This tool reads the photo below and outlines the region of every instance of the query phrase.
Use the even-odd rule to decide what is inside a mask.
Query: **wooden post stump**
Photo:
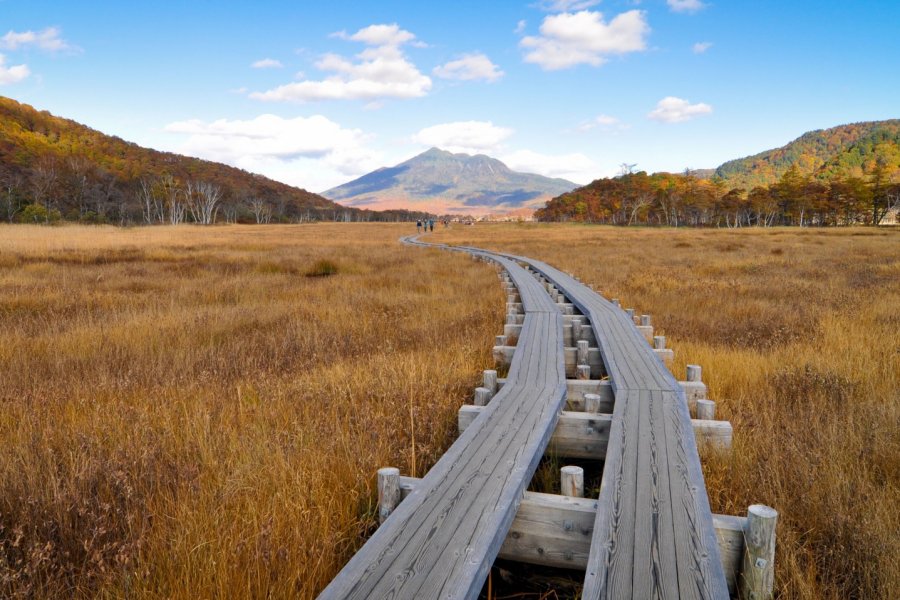
[[[401,492],[399,484],[399,469],[394,467],[387,467],[377,470],[377,479],[379,503],[379,524],[383,523],[390,515],[399,503],[401,498]]]
[[[492,396],[492,394],[490,390],[484,387],[479,387],[475,389],[474,404],[476,406],[486,406],[490,400]]]
[[[654,349],[661,350],[666,348],[666,340],[665,336],[654,336],[653,341],[653,345]]]
[[[576,365],[588,365],[589,342],[585,340],[579,340],[576,344]]]
[[[505,346],[507,345],[508,337],[505,335],[498,335],[496,336],[495,337],[495,346]]]
[[[561,481],[561,493],[565,496],[582,498],[584,495],[584,473],[582,467],[572,466],[563,466],[560,471]]]
[[[716,404],[714,401],[705,399],[698,399],[696,402],[696,411],[698,419],[709,420],[715,420],[715,410]]]
[[[497,393],[499,388],[497,378],[497,370],[483,370],[483,387],[489,389],[492,395]]]
[[[602,399],[600,395],[596,394],[587,393],[583,395],[584,399],[584,412],[589,413],[599,413]]]
[[[652,316],[644,314],[646,315],[641,315],[640,320],[640,325],[646,327],[651,326],[651,317]]]
[[[702,382],[702,370],[701,366],[697,365],[687,365],[686,372],[686,380],[689,382]]]
[[[576,379],[581,380],[589,380],[590,376],[591,370],[589,365],[576,365]]]
[[[745,550],[740,578],[740,597],[746,600],[769,600],[773,597],[774,577],[774,566],[776,535],[776,527],[778,514],[776,510],[764,505],[751,505],[748,510],[748,516],[744,531]]]

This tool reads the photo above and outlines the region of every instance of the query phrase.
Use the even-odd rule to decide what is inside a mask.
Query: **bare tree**
[[[5,216],[8,222],[12,222],[21,209],[19,194],[24,185],[24,177],[19,173],[6,172],[0,179],[2,186],[1,192],[3,197],[3,205]]]
[[[194,221],[201,224],[208,225],[213,223],[217,214],[219,205],[222,199],[222,192],[220,186],[206,182],[195,182],[188,181],[186,185],[186,190],[184,196],[187,207]]]
[[[137,198],[142,208],[142,214],[145,223],[149,225],[157,222],[161,223],[165,222],[165,216],[164,205],[158,192],[156,183],[146,178],[141,178],[138,189],[136,193]]]
[[[258,197],[254,197],[249,200],[248,205],[252,213],[254,214],[257,224],[267,224],[271,221],[272,213],[271,206],[264,200]]]
[[[47,205],[48,209],[52,203],[54,193],[59,177],[59,170],[54,160],[42,160],[34,167],[31,180],[34,203]]]

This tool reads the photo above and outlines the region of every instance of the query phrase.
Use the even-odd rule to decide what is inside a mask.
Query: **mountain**
[[[346,208],[319,195],[223,164],[146,148],[100,132],[78,123],[0,96],[0,220],[14,220],[28,204],[40,204],[57,211],[66,218],[106,222],[142,222],[142,206],[138,198],[141,181],[159,182],[166,180],[183,189],[187,182],[208,182],[220,187],[223,193],[222,216],[232,220],[253,220],[251,198],[263,200],[265,213],[274,221],[286,221],[307,218],[363,218],[376,221],[386,216]]]
[[[724,163],[716,169],[715,175],[725,181],[729,187],[740,187],[748,190],[758,186],[766,186],[776,183],[789,168],[795,165],[801,175],[810,175],[823,180],[852,177],[864,178],[880,160],[891,170],[896,170],[900,165],[900,119],[849,124],[828,129],[811,131],[782,147]]]
[[[347,183],[324,192],[324,196],[349,206],[372,208],[413,208],[441,213],[496,214],[541,207],[549,198],[574,189],[577,185],[569,181],[513,171],[500,161],[485,155],[456,154],[436,148],[431,149],[393,167],[379,169]]]

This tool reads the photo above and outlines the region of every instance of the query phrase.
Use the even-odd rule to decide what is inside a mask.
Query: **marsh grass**
[[[686,363],[700,364],[719,418],[730,420],[734,427],[733,453],[725,457],[703,452],[704,472],[712,509],[719,513],[744,515],[749,504],[766,503],[780,510],[775,584],[778,597],[805,600],[895,598],[900,587],[900,305],[900,231],[873,229],[670,230],[539,224],[479,225],[434,233],[436,241],[498,249],[538,258],[575,274],[609,297],[653,315],[654,325],[676,351],[674,372],[682,378]],[[554,475],[548,466],[545,480]]]
[[[421,477],[455,437],[456,411],[489,365],[494,334],[502,327],[504,299],[492,268],[450,253],[401,246],[396,239],[408,230],[404,226],[315,224],[302,226],[118,229],[101,227],[0,227],[0,569],[0,596],[14,598],[147,597],[166,598],[315,597],[374,528],[375,469],[388,464]]]

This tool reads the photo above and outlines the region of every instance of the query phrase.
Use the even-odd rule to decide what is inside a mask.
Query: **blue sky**
[[[757,1],[753,2],[707,2],[700,0],[555,0],[433,3],[413,2],[213,2],[135,2],[0,0],[0,93],[139,144],[225,162],[319,192],[378,167],[396,164],[432,146],[498,157],[515,169],[568,178],[578,183],[613,174],[624,161],[650,171],[708,167],[786,143],[806,131],[850,122],[900,117],[900,35],[900,2]]]

